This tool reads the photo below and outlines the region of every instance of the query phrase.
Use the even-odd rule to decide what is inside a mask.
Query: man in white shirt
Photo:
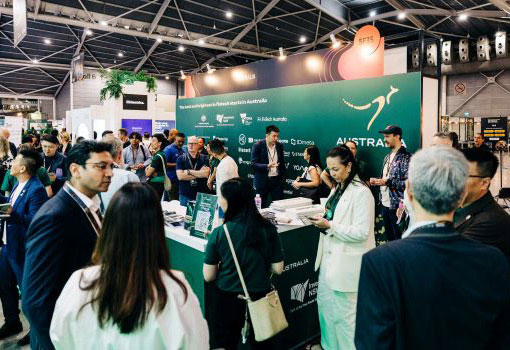
[[[218,139],[213,139],[209,144],[212,155],[220,161],[216,171],[216,190],[218,198],[221,197],[221,185],[226,181],[235,177],[239,177],[238,172],[238,167],[236,163],[233,158],[228,155],[225,150],[224,142]],[[223,217],[223,212],[220,207],[219,216]]]
[[[101,196],[105,210],[107,208],[110,201],[114,194],[125,184],[131,182],[139,182],[138,176],[131,172],[123,169],[122,158],[122,151],[123,153],[122,143],[119,139],[114,138],[105,142],[112,146],[111,154],[114,162],[113,169],[113,175],[108,191],[100,195]]]

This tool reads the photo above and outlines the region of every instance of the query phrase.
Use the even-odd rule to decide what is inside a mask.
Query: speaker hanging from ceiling
[[[433,43],[427,45],[426,55],[427,59],[427,65],[430,66],[437,66],[437,56],[438,58],[437,44]]]
[[[477,57],[478,61],[488,61],[491,59],[490,56],[490,45],[489,40],[487,36],[480,36],[477,41]]]
[[[468,39],[463,39],[459,41],[459,58],[460,62],[465,63],[469,62],[469,43]]]
[[[412,63],[412,67],[415,68],[419,68],[420,64],[420,58],[419,49],[420,48],[416,47],[412,49],[411,57]]]
[[[496,33],[495,38],[495,47],[496,57],[499,58],[503,58],[507,57],[508,48],[507,50],[508,45],[507,44],[507,33],[502,31],[500,31]]]
[[[453,52],[452,41],[443,41],[442,46],[442,63],[446,65],[451,65],[453,62]]]

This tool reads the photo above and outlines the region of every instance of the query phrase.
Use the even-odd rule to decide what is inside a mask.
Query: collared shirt
[[[402,236],[402,238],[407,238],[412,232],[421,227],[433,224],[437,222],[438,221],[418,221],[408,227],[408,228],[404,233]]]
[[[116,192],[125,184],[131,182],[140,182],[138,176],[129,171],[122,169],[116,164],[114,165],[118,166],[113,169],[113,174],[110,185],[107,192],[102,193],[101,196],[105,209],[107,208],[111,199]]]
[[[184,151],[182,147],[178,147],[177,145],[173,144],[172,144],[164,148],[163,152],[166,158],[167,163],[177,163],[177,159],[182,155],[184,154]],[[178,180],[176,173],[177,164],[176,166],[169,168],[167,168],[167,174],[170,179],[170,180],[175,181],[174,182]]]
[[[135,151],[131,145],[123,149],[123,160],[125,167],[132,165],[143,163],[144,168],[151,163],[152,157],[148,149],[141,143]]]
[[[28,182],[28,179],[27,181],[21,182],[18,185],[11,195],[10,200],[11,206],[14,206],[15,203],[23,189]]]
[[[278,158],[278,153],[276,148],[276,144],[271,147],[268,145],[267,144],[268,154],[269,163],[274,162],[278,163],[279,159]],[[269,169],[269,173],[268,176],[270,177],[274,177],[278,176],[278,167],[272,167]]]
[[[98,215],[97,216],[97,211],[100,210],[100,204],[101,202],[99,196],[96,194],[92,199],[88,197],[72,186],[73,185],[69,182],[68,184],[70,189],[76,194],[81,201],[85,204],[92,214],[92,215],[98,224],[99,228],[100,227],[102,226],[102,222]]]

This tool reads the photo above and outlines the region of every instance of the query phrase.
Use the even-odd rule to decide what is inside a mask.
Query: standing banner
[[[8,129],[10,133],[10,136],[9,141],[13,143],[17,146],[21,144],[22,138],[23,119],[22,117],[12,116],[5,116],[4,127]]]
[[[80,52],[79,54],[75,55],[72,59],[71,63],[72,67],[72,82],[80,81],[84,79],[84,52]]]
[[[217,205],[217,196],[209,194],[202,193],[198,193],[192,216],[192,219],[190,227],[190,234],[195,237],[204,238],[205,233],[211,233]]]
[[[494,143],[501,140],[508,141],[508,117],[491,117],[489,118],[481,118],[481,130],[484,138],[488,141]]]
[[[14,42],[14,47],[17,47],[19,43],[23,40],[27,33],[27,11],[26,0],[13,0],[13,20]]]
[[[133,132],[137,132],[141,134],[143,136],[145,132],[147,132],[151,133],[152,131],[152,120],[150,119],[122,119],[121,122],[121,127],[126,129],[129,135]]]

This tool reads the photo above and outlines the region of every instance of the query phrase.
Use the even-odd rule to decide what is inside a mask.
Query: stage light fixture
[[[100,23],[102,26],[106,26],[109,24],[105,21],[101,21]]]
[[[94,34],[93,33],[92,30],[88,29],[86,31],[86,35],[90,36]]]
[[[161,38],[157,38],[157,41],[158,43],[162,43],[163,40]]]
[[[300,36],[299,41],[300,43],[304,44],[306,41],[306,37],[304,36]]]
[[[458,17],[459,21],[466,21],[468,19],[468,15],[464,13],[462,15],[461,13]]]
[[[233,13],[231,11],[227,11],[225,14],[226,18],[231,19],[233,17]]]
[[[123,57],[125,55],[121,52],[118,52],[117,56],[119,57]]]
[[[283,47],[279,47],[279,56],[278,58],[281,62],[282,61],[286,59],[285,53],[284,55]]]
[[[374,10],[370,11],[369,16],[371,17],[375,17],[376,16],[376,12],[377,11]]]
[[[178,47],[178,49],[180,52],[184,52],[185,51],[185,47],[181,45]]]
[[[203,39],[199,39],[198,42],[200,45],[204,45],[205,43],[205,41]]]
[[[186,78],[186,77],[183,70],[180,70],[181,77],[180,78],[181,80],[185,80]]]
[[[405,12],[400,12],[397,17],[399,20],[402,20],[406,18],[406,16]]]
[[[338,42],[333,34],[332,35],[331,33],[330,38],[332,42],[332,48],[334,48],[335,49],[340,47],[340,42]]]
[[[44,43],[48,45],[50,45],[52,43],[50,39],[44,39]]]
[[[207,69],[207,73],[209,74],[212,74],[216,69],[211,68],[209,64],[206,65]]]

